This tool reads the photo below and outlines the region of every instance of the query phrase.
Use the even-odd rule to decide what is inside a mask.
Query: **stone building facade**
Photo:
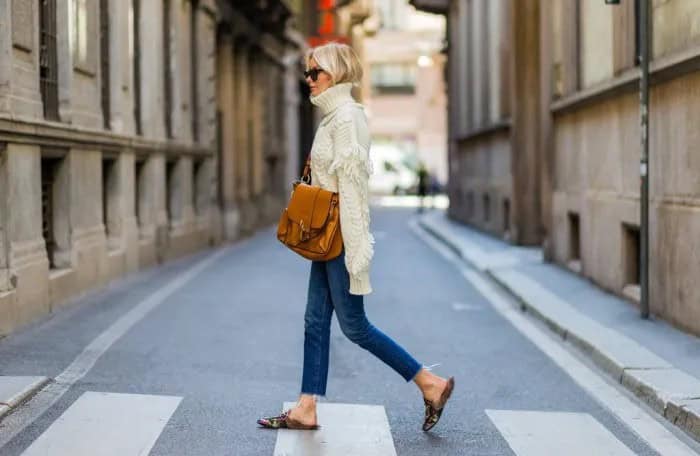
[[[427,9],[447,14],[449,32],[449,114],[450,216],[520,244],[542,244],[547,258],[593,280],[598,285],[635,303],[639,300],[640,134],[638,86],[640,74],[638,66],[639,37],[637,1],[621,0],[620,5],[607,5],[604,1],[570,0],[509,1],[505,0],[413,0]],[[700,274],[700,183],[700,142],[696,141],[700,128],[700,84],[698,34],[700,3],[693,0],[651,1],[652,77],[650,113],[650,306],[653,313],[692,333],[700,334],[700,291],[692,284]]]
[[[286,185],[298,169],[299,57],[304,45],[302,36],[288,25],[291,13],[284,2],[243,2],[199,0],[0,0],[0,337],[69,301],[71,297],[137,270],[225,241],[236,240],[276,221],[288,195]]]
[[[376,0],[379,29],[364,40],[366,77],[363,83],[364,98],[370,118],[370,127],[374,144],[387,143],[399,146],[425,165],[430,174],[443,185],[447,180],[446,99],[444,75],[445,57],[442,52],[445,29],[445,22],[443,17],[418,11],[405,0]]]

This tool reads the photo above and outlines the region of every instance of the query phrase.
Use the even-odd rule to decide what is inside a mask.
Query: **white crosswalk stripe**
[[[487,414],[517,456],[565,455],[570,456],[634,456],[634,454],[608,430],[590,415],[584,413],[501,410],[486,410]]]
[[[148,454],[170,418],[181,401],[181,397],[93,392],[86,392],[74,403],[24,452],[22,456],[140,456]]]
[[[387,417],[383,406],[352,404],[320,403],[317,410],[318,418],[321,428],[314,431],[302,431],[282,430],[278,432],[274,456],[347,456],[351,455],[374,456],[397,456]],[[290,409],[296,405],[292,402],[284,403],[284,410]]]

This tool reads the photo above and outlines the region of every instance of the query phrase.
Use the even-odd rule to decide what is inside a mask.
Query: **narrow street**
[[[542,455],[544,448],[561,448],[561,454],[616,455],[695,454],[677,450],[691,443],[656,421],[636,401],[618,392],[617,415],[601,404],[613,388],[537,324],[515,311],[512,322],[504,317],[503,298],[494,299],[500,292],[475,273],[462,271],[413,226],[414,208],[374,208],[372,226],[377,242],[372,274],[374,292],[364,299],[370,320],[423,362],[441,376],[455,375],[457,387],[439,425],[430,433],[421,432],[423,405],[418,390],[344,337],[334,320],[328,395],[321,403],[321,430],[302,433],[279,432],[257,429],[256,418],[281,411],[284,402],[295,401],[300,384],[303,340],[303,316],[309,265],[277,243],[271,227],[248,239],[219,250],[206,252],[125,278],[0,341],[0,376],[46,376],[53,380],[35,396],[0,422],[0,454],[4,456],[90,454],[90,448],[113,448],[118,455],[379,455]],[[635,418],[627,422],[619,418],[620,410]],[[354,404],[340,410],[335,404]]]

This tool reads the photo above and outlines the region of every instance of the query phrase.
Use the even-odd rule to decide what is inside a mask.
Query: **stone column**
[[[113,1],[109,2],[110,66],[110,108],[111,127],[113,132],[124,134],[133,132],[133,109],[132,64],[129,54],[129,7],[131,0],[117,2]]]
[[[64,197],[68,207],[57,207],[57,211],[68,213],[65,228],[69,228],[69,233],[66,237],[71,258],[71,264],[76,276],[72,282],[66,281],[64,290],[58,283],[52,285],[52,304],[56,302],[64,302],[67,297],[81,290],[89,289],[104,283],[107,276],[106,265],[106,243],[102,217],[102,156],[100,151],[92,149],[72,149],[65,160],[65,171],[60,170],[57,184],[62,185],[64,178],[68,194]]]
[[[11,73],[12,67],[12,46],[10,5],[12,0],[0,0],[0,62],[4,62],[0,67],[0,112],[9,112],[10,108],[8,96],[10,92]]]
[[[236,148],[236,164],[235,168],[236,194],[241,218],[240,229],[243,234],[251,234],[254,227],[255,215],[255,208],[252,199],[253,194],[251,186],[253,178],[251,172],[253,155],[252,144],[252,125],[251,118],[253,108],[251,98],[250,70],[251,62],[251,49],[246,41],[242,39],[235,43],[234,53],[235,57],[234,93],[235,103],[234,120],[235,124]]]
[[[140,45],[141,79],[141,105],[143,136],[149,138],[161,139],[165,137],[164,104],[163,81],[162,82],[164,61],[163,48],[163,5],[162,0],[141,1],[141,23],[139,24],[141,35]]]
[[[224,225],[225,238],[232,240],[238,237],[240,218],[236,200],[237,170],[236,156],[237,148],[235,143],[237,133],[236,116],[241,114],[236,109],[235,84],[235,52],[232,34],[220,34],[218,45],[218,66],[217,77],[218,89],[217,93],[219,118],[219,157],[220,162],[218,168],[220,175],[218,181],[221,186],[222,205]]]
[[[534,245],[541,242],[540,166],[540,128],[539,124],[541,99],[540,94],[540,21],[539,17],[540,1],[513,2],[512,41],[512,120],[511,139],[513,186],[513,238],[516,244]]]
[[[49,312],[48,262],[44,240],[42,234],[41,181],[41,156],[39,147],[9,143],[4,153],[5,183],[7,192],[0,194],[6,209],[6,239],[7,263],[10,275],[10,286],[15,292],[13,299],[8,303],[11,307],[11,324],[2,323],[2,330],[29,322],[39,315],[44,315]]]
[[[117,216],[121,221],[120,238],[120,249],[124,251],[124,273],[134,272],[138,270],[139,260],[139,229],[136,217],[135,184],[135,156],[133,150],[125,150],[120,153],[116,163],[118,176],[118,182],[116,191],[116,195],[118,203],[116,208]]]
[[[58,72],[58,89],[59,111],[60,121],[67,123],[71,123],[72,119],[72,108],[71,103],[73,80],[73,54],[70,43],[70,29],[69,24],[73,23],[70,17],[71,13],[70,1],[56,1],[57,50]]]
[[[6,242],[6,230],[5,225],[7,218],[7,208],[8,202],[6,197],[0,196],[0,296],[10,288],[9,277],[9,272],[7,268]],[[7,168],[6,149],[7,145],[4,143],[0,143],[0,195],[7,195]],[[0,315],[0,320],[3,318]]]
[[[251,153],[250,166],[250,174],[252,178],[250,184],[250,192],[254,200],[260,197],[262,190],[264,150],[263,149],[264,108],[265,96],[269,96],[269,94],[264,94],[264,82],[265,78],[264,73],[265,69],[262,62],[264,58],[260,49],[256,47],[253,52],[249,54],[249,98],[248,109],[250,113],[249,122],[251,135],[249,144]]]

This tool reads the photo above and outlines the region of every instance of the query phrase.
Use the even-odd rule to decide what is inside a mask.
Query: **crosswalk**
[[[176,412],[182,398],[175,396],[132,394],[86,391],[70,406],[23,452],[21,456],[141,456],[148,455],[169,421]],[[636,454],[590,414],[583,413],[525,410],[488,410],[483,411],[497,432],[506,442],[515,456],[567,455],[572,456],[586,455],[629,456]],[[384,406],[375,405],[329,403],[318,403],[318,416],[321,428],[315,431],[278,430],[273,456],[397,456],[391,429]],[[294,402],[284,402],[283,409],[294,407]]]
[[[487,414],[516,455],[521,456],[559,455],[576,456],[604,455],[609,456],[635,456],[632,452],[609,431],[589,414],[581,413],[526,411],[498,410],[486,410]]]
[[[180,397],[92,392],[85,392],[24,452],[22,456],[85,456],[89,455],[112,456],[128,456],[147,455],[181,401]]]

